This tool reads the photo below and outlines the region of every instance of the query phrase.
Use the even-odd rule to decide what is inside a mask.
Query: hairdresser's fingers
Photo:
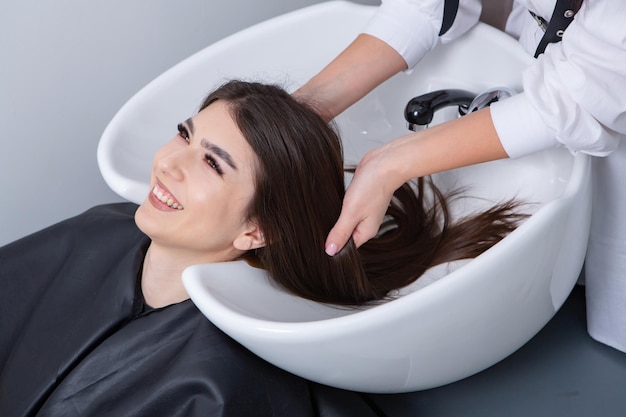
[[[333,256],[342,249],[346,245],[358,223],[355,223],[353,218],[348,215],[344,215],[342,214],[337,222],[331,230],[328,235],[325,246],[325,251],[329,256]]]
[[[380,177],[370,172],[365,166],[365,170],[360,166],[348,188],[344,199],[341,213],[337,222],[329,233],[326,242],[326,251],[331,257],[344,247],[348,240],[352,237],[356,246],[358,247],[376,235],[382,222],[390,201],[392,193],[381,192]]]
[[[352,237],[356,246],[360,246],[376,235],[378,231],[389,203],[389,200],[383,199],[373,204],[371,199],[368,201],[362,201],[357,198],[351,199],[353,194],[348,193],[344,201],[344,205],[338,221],[329,233],[326,243],[326,251],[328,255],[332,256],[342,249],[351,237]]]
[[[380,216],[380,220],[376,214],[376,217],[368,217],[359,223],[356,227],[352,235],[353,239],[357,248],[362,245],[372,238],[376,236],[380,228],[383,218],[383,216]]]
[[[381,178],[376,176],[368,176],[366,171],[361,170],[360,175],[356,175],[347,190],[340,218],[345,214],[346,217],[350,216],[356,220],[352,233],[352,237],[356,246],[359,247],[377,234],[389,205],[392,193],[383,192],[380,183],[376,180],[381,180]]]

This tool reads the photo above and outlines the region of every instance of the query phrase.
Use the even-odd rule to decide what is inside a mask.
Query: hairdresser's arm
[[[477,22],[481,11],[481,0],[460,0],[458,12],[451,28],[444,35],[440,36],[444,4],[443,0],[382,0],[381,4],[355,41],[317,75],[295,93],[296,97],[311,98],[321,115],[328,120],[332,119],[384,81],[399,72],[414,67],[424,55],[439,43],[447,43],[459,37]]]
[[[326,242],[327,254],[332,255],[342,248],[352,235],[357,247],[376,235],[395,190],[408,180],[446,170],[507,157],[496,132],[491,118],[490,109],[486,108],[480,111],[428,129],[401,137],[367,153],[358,165],[353,179],[347,190],[339,220],[330,232]]]
[[[328,121],[335,117],[368,93],[381,83],[397,73],[406,69],[407,65],[402,56],[386,43],[370,35],[361,34],[339,55],[319,73],[294,93],[295,96],[304,99],[311,99],[318,112]]]

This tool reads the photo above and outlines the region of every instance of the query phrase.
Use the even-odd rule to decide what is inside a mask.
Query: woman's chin
[[[141,231],[147,235],[152,238],[153,236],[159,228],[161,221],[159,221],[158,216],[159,213],[155,210],[147,199],[138,207],[135,213],[134,219],[137,226]],[[162,229],[162,225],[160,228]]]

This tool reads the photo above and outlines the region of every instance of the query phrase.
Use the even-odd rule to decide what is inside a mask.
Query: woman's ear
[[[255,221],[249,221],[244,231],[240,235],[236,237],[232,245],[237,249],[242,251],[246,251],[263,247],[266,245],[264,234],[258,225]]]

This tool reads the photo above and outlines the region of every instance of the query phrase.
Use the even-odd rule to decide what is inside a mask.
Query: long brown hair
[[[407,183],[395,193],[380,234],[357,249],[352,241],[337,255],[329,257],[324,250],[326,236],[339,216],[345,191],[343,158],[340,138],[333,127],[325,122],[314,110],[293,98],[280,87],[252,82],[230,81],[212,92],[201,105],[200,111],[218,99],[228,103],[232,117],[258,158],[255,194],[249,206],[248,217],[255,220],[265,235],[266,246],[252,253],[278,284],[298,296],[321,302],[346,305],[356,305],[385,298],[390,291],[407,285],[417,279],[427,268],[444,262],[476,256],[488,249],[514,229],[522,216],[515,213],[516,203],[508,202],[454,224],[450,220],[447,197],[427,178],[417,179],[414,184]]]

